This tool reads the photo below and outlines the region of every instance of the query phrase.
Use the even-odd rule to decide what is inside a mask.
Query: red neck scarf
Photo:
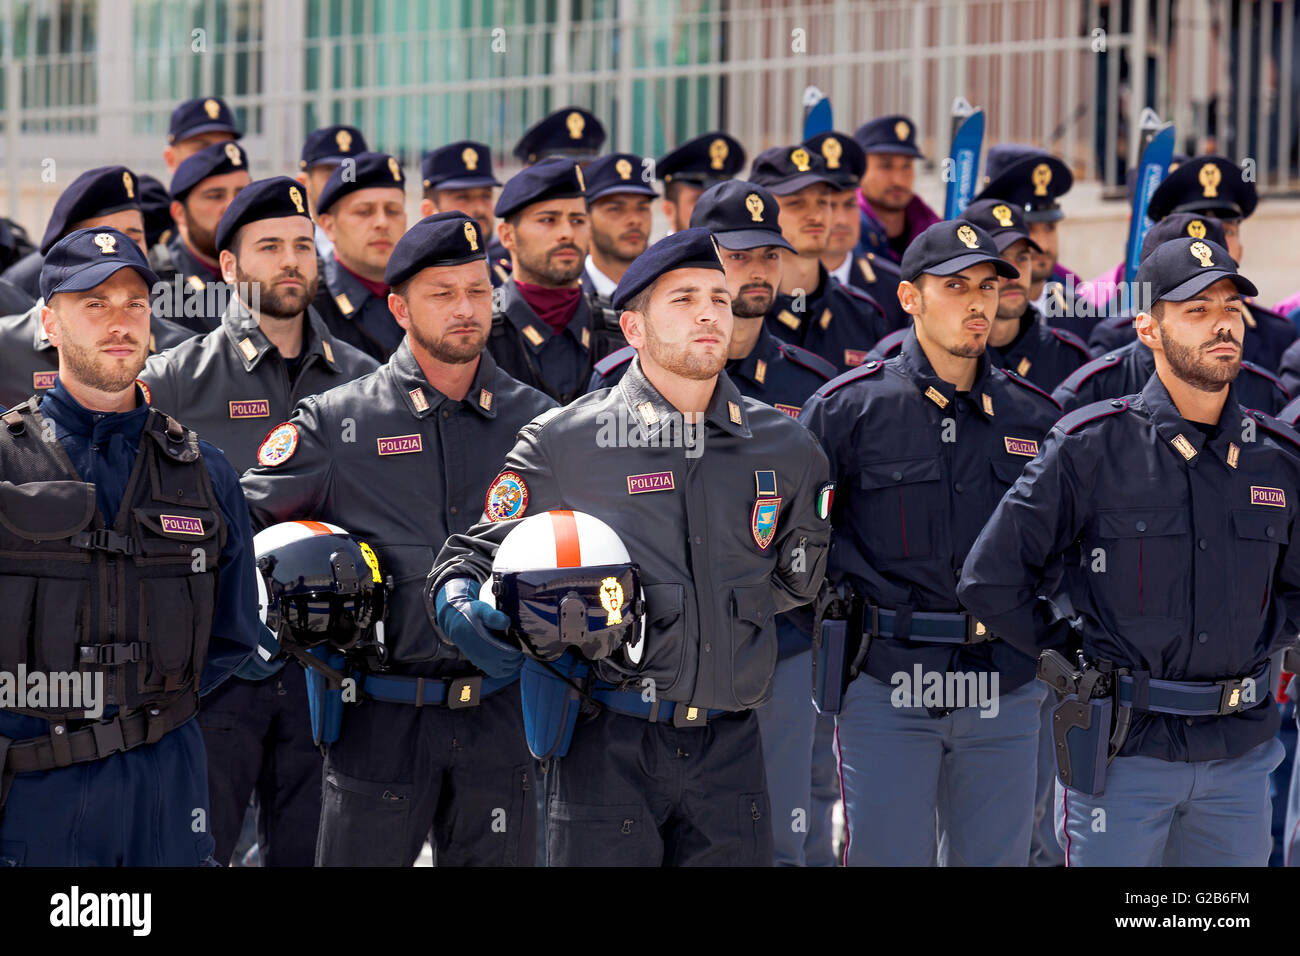
[[[368,279],[358,274],[349,268],[338,259],[337,253],[335,253],[335,259],[342,268],[350,274],[370,292],[374,296],[382,301],[386,301],[389,292],[389,288],[384,282],[377,282]]]
[[[556,334],[561,334],[576,313],[582,291],[581,287],[555,289],[522,282],[516,278],[515,283],[525,301],[541,321],[545,323]]]

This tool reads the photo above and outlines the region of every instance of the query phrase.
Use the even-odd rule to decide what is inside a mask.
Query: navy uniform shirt
[[[626,341],[618,327],[616,313],[594,306],[587,294],[580,295],[574,315],[559,335],[535,315],[511,277],[494,297],[500,309],[494,312],[492,330],[487,347],[500,367],[511,376],[565,404],[582,393],[589,383],[595,363],[625,345]]]
[[[380,362],[384,362],[404,341],[405,334],[390,312],[386,298],[374,295],[332,255],[321,263],[320,283],[314,306],[332,336],[364,352]]]
[[[289,423],[273,429],[259,454],[260,463],[245,473],[242,483],[256,529],[287,520],[311,519],[335,523],[373,546],[383,574],[395,580],[386,615],[386,644],[400,672],[422,676],[445,676],[475,672],[456,649],[438,638],[424,607],[423,590],[427,573],[447,537],[471,526],[484,511],[485,496],[520,428],[555,403],[504,374],[486,352],[480,359],[474,382],[464,400],[452,401],[430,385],[405,340],[390,360],[372,373],[299,403]]]
[[[911,324],[911,316],[903,310],[897,295],[897,288],[900,282],[899,264],[886,257],[879,257],[872,253],[861,255],[850,253],[847,274],[847,284],[852,288],[865,293],[883,310],[885,328],[891,331],[907,329]],[[835,276],[843,282],[845,277],[837,272]]]
[[[0,317],[0,405],[7,409],[25,400],[32,395],[51,388],[57,375],[58,353],[46,338],[40,315],[45,300],[40,299],[25,314]],[[153,354],[182,343],[194,335],[192,331],[153,315],[151,319],[149,353]]]
[[[1052,396],[1066,412],[1105,399],[1116,398],[1140,392],[1155,372],[1154,353],[1139,341],[1135,340],[1082,366],[1055,389]],[[1277,377],[1252,363],[1243,361],[1235,384],[1236,394],[1241,405],[1274,414],[1290,400],[1290,396]]]
[[[1246,310],[1243,314],[1245,325],[1243,348],[1243,358],[1272,373],[1278,372],[1285,352],[1297,341],[1298,334],[1296,326],[1287,319],[1254,303],[1246,302]],[[1093,355],[1102,355],[1136,339],[1132,316],[1120,316],[1098,322],[1089,339],[1089,348]]]
[[[1232,386],[1212,439],[1183,418],[1157,375],[1136,395],[1085,406],[1063,417],[989,521],[967,560],[958,594],[971,610],[1024,653],[1035,656],[1044,646],[1065,650],[1065,631],[1044,628],[1038,596],[1045,579],[1063,573],[1061,585],[1078,617],[1084,657],[1145,673],[1152,680],[1209,681],[1248,676],[1293,639],[1300,626],[1300,548],[1290,548],[1300,493],[1300,435],[1260,411],[1249,412],[1249,428]],[[1133,710],[1130,735],[1120,754],[1198,762],[1238,756],[1275,735],[1280,717],[1260,686],[1260,705],[1226,716],[1181,717]]]
[[[285,360],[238,298],[231,298],[219,328],[150,358],[140,377],[148,389],[150,403],[186,424],[221,449],[240,474],[255,464],[258,446],[273,425],[286,420],[299,400],[367,374],[379,366],[373,358],[331,337],[310,306],[304,322],[302,349],[294,363]]]
[[[671,440],[681,436],[682,418],[644,375],[636,359],[616,387],[591,393],[525,427],[504,465],[514,482],[528,489],[527,505],[510,517],[524,517],[554,509],[574,509],[599,517],[619,535],[640,571],[648,622],[643,659],[629,671],[605,659],[592,665],[597,676],[612,683],[625,679],[640,693],[649,678],[661,699],[732,711],[761,706],[769,699],[777,650],[775,614],[807,603],[815,597],[823,575],[829,526],[815,514],[819,493],[827,481],[827,462],[812,436],[786,415],[741,394],[725,372],[721,373],[701,426],[704,434],[687,444]],[[516,523],[487,516],[471,529],[448,540],[429,579],[434,592],[452,577],[488,578],[497,546]],[[613,440],[625,426],[629,440],[602,442],[602,434]]]
[[[806,292],[802,311],[792,296],[777,292],[772,306],[764,320],[769,330],[779,339],[798,345],[820,356],[842,371],[861,365],[876,342],[889,330],[881,307],[867,294],[843,285],[820,264],[818,288]]]
[[[871,603],[890,610],[961,613],[956,587],[967,552],[985,522],[1059,415],[1059,407],[1041,390],[981,357],[974,385],[965,396],[937,376],[913,332],[909,332],[897,357],[884,363],[872,362],[827,384],[808,402],[800,419],[823,444],[835,482],[833,546],[826,577],[835,584],[849,582]],[[1000,639],[965,645],[919,643],[891,636],[872,641],[864,671],[888,685],[892,674],[919,666],[928,671],[999,671],[1003,693],[1034,679],[1036,661]]]
[[[149,250],[148,259],[151,268],[168,287],[155,303],[154,308],[156,313],[199,334],[205,334],[220,325],[221,314],[210,291],[215,285],[224,286],[223,280],[193,254],[177,232],[166,244],[159,243]]]

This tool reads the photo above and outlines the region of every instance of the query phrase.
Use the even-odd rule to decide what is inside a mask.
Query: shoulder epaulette
[[[1261,426],[1271,434],[1283,439],[1296,449],[1300,451],[1300,434],[1293,427],[1278,419],[1262,411],[1254,409],[1244,409],[1245,412],[1258,421]]]
[[[778,342],[779,349],[785,358],[816,373],[828,381],[836,377],[838,371],[834,365],[815,353],[796,345],[784,342]]]
[[[876,360],[871,360],[852,370],[838,376],[820,388],[816,395],[823,397],[828,396],[840,388],[855,381],[863,379],[879,373],[884,368],[884,363]]]
[[[1289,400],[1292,396],[1278,377],[1264,367],[1249,361],[1243,360],[1241,363],[1241,371],[1248,371],[1265,378],[1272,384],[1278,388]]]
[[[865,291],[851,285],[844,283],[839,283],[839,287],[852,297],[861,300],[883,314],[883,310],[875,298]]]
[[[595,364],[594,371],[603,377],[620,366],[631,361],[637,351],[630,345],[616,350]]]
[[[1047,392],[1038,386],[1023,377],[1013,370],[1005,368],[1001,370],[1011,382],[1015,383],[1047,399],[1054,406],[1059,410],[1062,406]]]
[[[1074,333],[1068,330],[1055,327],[1048,325],[1047,328],[1052,335],[1062,342],[1076,349],[1081,352],[1087,357],[1091,356],[1086,344],[1081,338]]]
[[[1064,380],[1059,387],[1077,392],[1080,387],[1098,372],[1116,365],[1120,360],[1120,356],[1117,351],[1112,351],[1085,364],[1078,369]]]
[[[873,352],[883,358],[890,358],[899,351],[908,329],[900,329],[892,332],[881,338],[873,348]]]
[[[1128,399],[1120,399],[1116,398],[1092,403],[1081,407],[1063,416],[1057,423],[1055,427],[1060,428],[1064,433],[1069,434],[1083,425],[1089,422],[1120,413],[1128,408],[1129,404]]]
[[[872,253],[868,252],[864,257],[874,269],[887,274],[892,278],[897,277],[901,275],[900,265],[887,257],[879,257]]]

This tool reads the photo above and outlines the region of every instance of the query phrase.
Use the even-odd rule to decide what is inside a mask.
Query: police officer
[[[1001,277],[998,307],[989,335],[990,359],[1000,366],[1013,369],[1020,376],[1048,392],[1090,359],[1085,343],[1071,332],[1044,324],[1029,296],[1034,257],[1040,248],[1030,236],[1023,215],[1015,205],[999,200],[981,200],[968,205],[960,218],[978,225],[993,238],[1004,259],[1021,273],[1015,278]]]
[[[957,221],[935,224],[921,234],[904,255],[899,295],[914,321],[898,357],[885,363],[872,362],[831,382],[813,396],[800,417],[826,449],[841,496],[834,512],[835,536],[827,581],[852,589],[867,605],[859,654],[854,652],[837,731],[848,832],[846,861],[855,865],[1024,865],[1028,860],[1034,796],[1034,764],[1042,688],[1034,682],[1034,662],[979,622],[956,597],[957,576],[971,542],[1060,412],[1038,387],[990,362],[985,346],[998,303],[998,276],[1014,277],[1016,270],[1000,256],[993,238],[972,223]]]
[[[591,228],[591,247],[586,259],[583,281],[585,291],[594,298],[597,305],[607,309],[614,290],[628,267],[647,247],[652,222],[651,201],[658,195],[648,183],[649,164],[642,157],[628,153],[614,153],[595,160],[584,171],[585,195]]]
[[[853,137],[866,153],[866,171],[861,180],[858,200],[862,215],[862,228],[859,252],[901,262],[904,251],[914,238],[940,218],[914,191],[915,160],[925,158],[915,143],[916,125],[905,115],[889,115],[876,118],[860,126]]]
[[[251,181],[246,154],[237,143],[230,141],[209,146],[190,156],[178,166],[171,183],[171,215],[177,227],[168,244],[149,247],[150,266],[168,287],[155,301],[155,312],[202,335],[217,326],[228,292],[223,288],[215,237],[219,222],[230,203]]]
[[[812,351],[842,370],[861,364],[870,348],[886,332],[883,310],[869,295],[844,285],[831,276],[820,260],[828,241],[829,197],[834,181],[828,175],[824,158],[803,145],[768,149],[755,158],[749,181],[765,187],[778,200],[781,231],[794,251],[782,250],[781,286],[765,321],[774,335]],[[761,218],[763,211],[756,211],[753,218]]]
[[[232,673],[258,644],[257,602],[248,515],[234,471],[219,451],[144,401],[134,381],[145,360],[150,318],[149,289],[156,280],[134,238],[110,227],[75,230],[49,248],[41,276],[42,320],[59,354],[59,376],[49,393],[4,413],[0,432],[0,504],[5,516],[0,533],[0,583],[13,640],[0,641],[0,672],[45,671],[51,686],[71,674],[74,699],[29,700],[0,711],[0,855],[8,861],[37,866],[196,865],[210,860],[214,843],[206,830],[207,784],[202,739],[194,717],[199,699]]]
[[[439,212],[460,211],[474,219],[482,235],[489,236],[488,254],[493,286],[497,287],[509,277],[510,257],[496,236],[493,212],[494,188],[502,185],[493,174],[491,150],[487,145],[477,141],[461,140],[425,153],[422,158],[422,177],[424,193],[420,205],[421,216],[428,216]]]
[[[499,236],[512,257],[512,275],[493,297],[496,304],[488,350],[506,373],[565,404],[585,390],[596,362],[626,344],[614,313],[598,306],[584,295],[580,280],[590,242],[591,228],[584,197],[584,172],[571,160],[555,158],[541,161],[512,177],[503,188],[495,208]]]
[[[1235,262],[1240,262],[1243,252],[1240,232],[1241,222],[1252,214],[1258,202],[1256,183],[1246,179],[1241,169],[1225,157],[1209,155],[1193,158],[1172,170],[1153,193],[1146,213],[1155,223],[1174,213],[1190,213],[1219,220],[1224,232],[1226,245]],[[1248,300],[1243,317],[1245,323],[1244,358],[1272,373],[1278,372],[1283,354],[1298,337],[1296,326],[1286,318]],[[1094,354],[1100,354],[1133,340],[1136,335],[1133,325],[1120,319],[1098,324],[1088,342]]]
[[[1103,399],[1120,397],[1140,392],[1156,369],[1154,354],[1139,340],[1135,339],[1088,362],[1062,382],[1052,395],[1067,412]],[[1216,219],[1189,213],[1168,215],[1149,230],[1144,239],[1141,255],[1143,262],[1163,243],[1181,237],[1200,239],[1226,246],[1222,228]],[[1274,414],[1291,399],[1289,391],[1278,377],[1251,362],[1243,360],[1235,386],[1239,403],[1248,408],[1255,408]],[[1097,333],[1108,327],[1117,328],[1121,323],[1131,329],[1135,320],[1127,314],[1118,318],[1105,320],[1097,326]]]
[[[1057,833],[1070,865],[1264,865],[1270,854],[1268,776],[1282,757],[1269,661],[1300,629],[1300,553],[1291,547],[1300,485],[1300,435],[1261,412],[1243,413],[1234,392],[1245,329],[1242,296],[1257,293],[1222,246],[1202,239],[1182,238],[1161,244],[1139,268],[1137,282],[1151,284],[1153,305],[1138,317],[1138,337],[1156,354],[1156,372],[1138,395],[1085,406],[1063,417],[981,533],[966,563],[958,594],[975,615],[1025,654],[1081,650],[1082,668],[1062,657],[1043,661],[1065,697],[1055,719],[1069,760],[1056,799]],[[1041,594],[1067,594],[1077,634],[1043,624]],[[1127,467],[1109,467],[1122,456]]]
[[[825,159],[827,175],[836,183],[831,189],[826,251],[820,257],[823,265],[840,283],[866,292],[884,311],[889,330],[904,329],[910,325],[910,318],[902,309],[896,294],[899,277],[897,263],[888,258],[879,258],[873,253],[855,254],[861,235],[861,219],[857,196],[858,183],[865,172],[867,156],[852,137],[832,131],[818,135],[804,144],[810,151],[820,154]]]
[[[167,188],[155,177],[145,174],[137,175],[137,180],[144,223],[145,243],[146,250],[151,250],[160,242],[164,244],[170,241],[175,224],[170,212],[171,198]]]
[[[285,176],[251,183],[230,205],[215,232],[225,280],[240,294],[232,295],[217,329],[151,358],[141,376],[154,407],[172,412],[192,423],[199,433],[220,446],[238,471],[256,465],[256,452],[271,422],[286,421],[297,401],[372,372],[378,363],[360,351],[332,338],[310,305],[317,285],[317,264],[310,216],[300,211],[302,187]],[[231,860],[250,795],[256,790],[262,865],[310,866],[314,858],[320,807],[321,754],[311,740],[304,675],[293,663],[275,675],[258,681],[230,680],[212,696],[201,717],[210,768],[211,828],[220,862]]]
[[[484,521],[449,539],[429,578],[428,596],[443,633],[485,667],[508,672],[522,657],[489,630],[477,592],[513,519],[557,508],[586,510],[614,528],[640,570],[647,625],[644,655],[631,671],[598,661],[589,695],[601,710],[574,730],[566,757],[553,761],[547,775],[547,836],[549,865],[771,864],[772,836],[759,731],[752,709],[769,700],[776,643],[773,615],[810,601],[822,577],[828,528],[815,511],[820,491],[828,491],[825,459],[810,435],[784,414],[742,395],[723,371],[733,325],[729,297],[715,242],[707,230],[691,228],[655,243],[630,266],[613,299],[637,357],[617,387],[596,392],[525,427],[493,487]],[[617,421],[640,433],[591,455],[599,432]]]
[[[191,155],[213,144],[240,139],[243,135],[228,105],[219,97],[200,97],[187,100],[176,107],[170,118],[167,143],[163,151],[163,159],[170,173],[174,173],[182,162]]]
[[[570,106],[552,112],[528,129],[516,144],[512,154],[527,167],[548,158],[561,158],[585,165],[597,157],[606,140],[606,133],[602,123],[594,114],[584,108]]]
[[[508,377],[483,349],[490,331],[491,292],[483,236],[470,217],[450,212],[424,218],[402,237],[389,262],[387,280],[394,290],[388,302],[407,335],[391,359],[374,373],[301,402],[290,421],[271,430],[243,484],[256,527],[299,518],[348,523],[349,530],[373,546],[384,574],[393,578],[385,624],[389,669],[361,680],[361,704],[347,707],[340,734],[327,753],[317,863],[321,865],[412,865],[432,825],[438,864],[530,865],[535,858],[535,773],[524,742],[518,683],[485,677],[433,631],[422,603],[423,578],[447,535],[467,528],[482,512],[484,494],[520,426],[554,405],[548,398]]]
[[[79,228],[116,228],[128,236],[143,251],[144,232],[137,181],[135,174],[120,165],[89,170],[73,181],[56,202],[41,247],[22,263],[41,265],[45,254],[57,241]],[[0,318],[0,404],[7,408],[22,401],[34,392],[41,393],[53,386],[60,360],[41,319],[41,309],[44,304],[37,286],[35,304],[23,314]],[[147,345],[150,353],[175,345],[193,335],[190,330],[155,315],[151,319]]]
[[[321,225],[334,246],[334,255],[323,262],[323,278],[314,304],[332,335],[357,347],[382,363],[404,340],[403,331],[387,308],[389,288],[384,279],[387,263],[398,239],[407,230],[404,198],[405,176],[395,156],[376,152],[358,154],[350,165],[341,164],[330,174],[320,194],[317,208]]]
[[[982,190],[972,201],[991,199],[1005,201],[1021,210],[1031,238],[1042,251],[1034,253],[1029,298],[1042,320],[1050,325],[1069,330],[1086,342],[1096,318],[1095,310],[1075,309],[1076,291],[1083,279],[1059,262],[1059,223],[1066,217],[1058,200],[1073,187],[1073,174],[1064,162],[1044,150],[1020,144],[997,144],[989,148],[986,159],[987,171]]]
[[[301,151],[297,181],[306,189],[310,213],[319,218],[318,202],[321,192],[331,173],[346,160],[370,150],[362,132],[354,126],[338,124],[320,128],[307,135]],[[333,243],[317,221],[315,228],[315,242],[318,253],[323,260],[328,261],[333,255]]]
[[[747,156],[744,147],[735,139],[722,131],[711,131],[681,144],[658,159],[655,165],[655,175],[665,184],[661,209],[673,233],[689,228],[694,205],[704,191],[718,183],[736,177],[744,167]]]

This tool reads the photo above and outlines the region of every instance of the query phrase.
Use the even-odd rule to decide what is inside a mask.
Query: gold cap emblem
[[[841,143],[833,136],[829,136],[823,140],[821,147],[821,153],[826,160],[828,169],[836,170],[840,168],[840,160],[843,150]]]
[[[210,119],[215,120],[219,117],[220,111],[220,104],[214,99],[210,98],[204,101],[204,109],[207,115]]]
[[[764,204],[761,197],[756,193],[751,193],[746,196],[745,202],[746,208],[750,212],[753,223],[762,223],[762,215],[764,211]]]
[[[127,198],[132,200],[134,197],[134,183],[131,174],[128,172],[124,171],[122,178],[123,185],[125,189]]]
[[[800,147],[791,152],[790,159],[800,173],[809,171],[811,162],[810,154],[804,148]]]
[[[1221,182],[1222,174],[1220,169],[1212,163],[1208,163],[1202,166],[1198,174],[1198,181],[1203,186],[1203,198],[1218,198],[1217,188]]]
[[[1205,238],[1207,231],[1206,227],[1203,221],[1198,219],[1190,221],[1187,225],[1187,236],[1194,238],[1201,239]]]
[[[103,255],[111,255],[116,254],[116,237],[107,233],[100,233],[95,235],[93,240],[98,247]]]
[[[601,605],[607,613],[607,626],[622,624],[621,608],[623,601],[623,590],[617,578],[611,576],[603,579],[599,590]]]
[[[224,150],[225,154],[230,161],[232,165],[237,167],[242,165],[242,159],[239,147],[234,142],[227,142]]]
[[[1199,241],[1192,243],[1189,247],[1189,252],[1199,263],[1202,269],[1216,264],[1212,261],[1212,251],[1206,243]]]
[[[632,164],[626,159],[619,159],[615,164],[615,169],[622,180],[626,181],[630,179],[632,171]]]
[[[970,225],[963,225],[958,228],[956,234],[957,238],[969,249],[978,249],[978,235]]]
[[[302,195],[297,187],[290,187],[289,192],[289,198],[293,203],[297,212],[301,214],[305,213],[305,209],[303,203]]]
[[[397,161],[394,157],[390,156],[388,159],[388,168],[395,182],[401,182],[401,174],[400,167]]]
[[[350,152],[353,137],[346,129],[341,129],[337,131],[335,136],[336,144],[340,152],[346,153]]]
[[[900,120],[895,124],[894,129],[897,139],[901,141],[907,140],[911,131],[909,125],[906,121]]]
[[[1048,195],[1047,188],[1052,179],[1052,171],[1050,165],[1046,163],[1040,163],[1035,166],[1031,174],[1031,180],[1034,186],[1034,195],[1040,197],[1044,197]]]
[[[470,251],[478,251],[477,232],[475,225],[472,221],[466,221],[463,228],[464,234],[470,245]]]
[[[466,147],[462,152],[461,156],[464,166],[467,171],[476,171],[478,162],[478,154],[476,150],[470,147]]]
[[[574,111],[567,115],[565,122],[571,139],[576,140],[581,139],[585,126],[585,119],[580,112]]]
[[[992,208],[991,213],[1001,227],[1008,228],[1013,226],[1013,215],[1011,210],[1006,204],[1000,204]]]
[[[721,138],[717,138],[710,143],[708,150],[710,161],[710,167],[714,170],[722,170],[725,162],[729,154],[729,147],[726,141]]]

